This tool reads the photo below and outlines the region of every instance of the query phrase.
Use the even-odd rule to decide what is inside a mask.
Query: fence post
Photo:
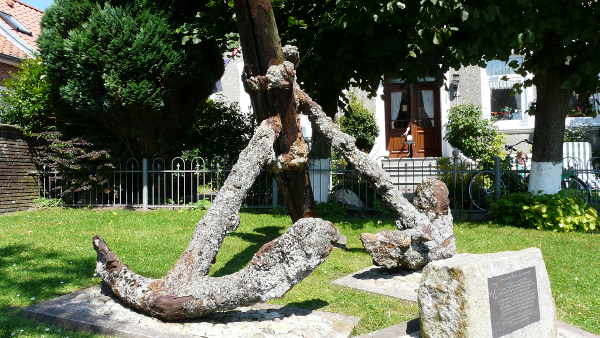
[[[452,172],[452,180],[453,190],[456,191],[457,175],[457,170],[459,162],[459,160],[458,153],[457,153],[453,151],[453,155]]]
[[[502,173],[501,162],[500,157],[496,156],[495,156],[494,160],[495,168],[495,183],[494,181],[495,189],[495,194],[494,198],[496,201],[500,199],[501,193],[501,183]]]
[[[278,189],[277,182],[275,178],[272,178],[272,208],[275,209],[278,207]]]
[[[143,205],[143,209],[148,209],[148,160],[145,158],[143,158],[142,161],[143,170],[142,174],[143,188],[142,193]]]

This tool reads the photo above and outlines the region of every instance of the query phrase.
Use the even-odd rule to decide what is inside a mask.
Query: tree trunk
[[[537,72],[534,81],[537,88],[537,99],[535,115],[535,125],[533,141],[533,151],[531,173],[529,180],[529,191],[535,193],[554,194],[561,190],[561,182],[563,153],[563,145],[566,113],[568,108],[569,92],[561,88],[563,80],[558,70],[550,70],[546,72]]]
[[[245,66],[243,78],[246,91],[250,94],[253,106],[257,119],[278,115],[281,117],[283,128],[275,149],[278,163],[272,166],[272,171],[275,175],[289,213],[294,222],[303,217],[311,217],[315,215],[314,206],[314,199],[308,173],[309,148],[302,136],[299,117],[296,110],[296,103],[293,96],[293,87],[295,83],[295,75],[294,66],[284,65],[284,56],[270,0],[236,0],[235,5]],[[282,65],[284,69],[275,69],[269,74],[270,67]]]

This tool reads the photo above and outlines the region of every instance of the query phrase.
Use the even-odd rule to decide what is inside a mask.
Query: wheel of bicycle
[[[561,193],[571,196],[580,198],[587,202],[591,201],[591,192],[588,185],[585,182],[578,178],[573,176],[567,176],[562,178],[561,183]]]
[[[475,208],[482,211],[487,211],[496,194],[496,178],[494,173],[490,171],[483,171],[474,175],[470,180],[468,190],[472,205]],[[502,192],[503,183],[500,180],[500,188]]]

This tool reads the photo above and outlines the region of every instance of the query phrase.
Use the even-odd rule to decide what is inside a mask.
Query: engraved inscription
[[[501,337],[540,320],[540,313],[537,286],[536,271],[534,266],[506,274],[488,278],[488,286],[493,338]]]

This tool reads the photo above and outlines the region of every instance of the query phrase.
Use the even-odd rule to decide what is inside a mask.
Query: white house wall
[[[491,110],[491,92],[488,75],[485,68],[470,66],[456,70],[452,69],[445,74],[447,81],[443,83],[440,89],[440,102],[442,126],[446,125],[448,121],[448,110],[453,106],[461,104],[473,104],[481,106],[484,118],[489,118]],[[245,114],[250,114],[252,110],[250,96],[245,92],[241,80],[241,75],[244,67],[242,58],[238,56],[227,64],[221,83],[222,90],[220,94],[230,101],[239,102],[241,111]],[[367,93],[356,88],[352,89],[360,98],[368,109],[374,113],[379,132],[369,156],[372,158],[389,157],[386,141],[384,89],[381,83],[374,98],[369,98]],[[496,126],[505,136],[505,144],[513,144],[525,138],[531,139],[535,123],[535,117],[525,114],[523,120],[506,120],[496,122]],[[593,118],[578,117],[566,119],[566,125],[589,125],[600,129],[600,116]],[[530,103],[536,101],[536,87],[529,87],[524,89],[523,107],[528,107]],[[448,81],[452,80],[454,74],[459,74],[458,94],[455,98],[449,90]],[[443,140],[446,131],[443,126],[442,131],[442,156],[446,157],[451,156],[453,148]],[[600,138],[596,134],[592,143],[594,149],[600,148]],[[310,129],[306,124],[310,124],[306,119],[302,119],[303,128]],[[531,151],[524,144],[522,151]]]
[[[441,119],[442,129],[441,127],[442,141],[442,157],[450,157],[454,148],[447,142],[443,140],[446,134],[446,129],[445,127],[448,122],[448,111],[452,105],[453,99],[452,100],[448,84],[445,82],[440,89],[440,99]],[[446,79],[451,78],[451,72],[447,72],[445,75]]]
[[[380,84],[375,98],[373,98],[374,104],[374,109],[375,117],[379,132],[376,138],[375,143],[370,153],[369,152],[369,157],[376,159],[380,157],[385,157],[389,156],[389,152],[387,150],[386,140],[385,111],[384,93],[384,89],[382,84]]]
[[[466,104],[473,104],[482,106],[483,102],[482,95],[483,90],[482,87],[482,81],[483,83],[481,68],[476,66],[461,67],[458,71],[452,69],[448,74],[447,79],[452,81],[454,73],[459,75],[458,94],[451,102],[451,106]],[[446,114],[445,110],[443,113]]]
[[[241,56],[237,56],[226,63],[224,73],[219,82],[220,87],[221,90],[213,94],[212,97],[215,98],[221,97],[231,102],[238,102],[241,112],[246,116],[252,113],[252,109],[250,96],[246,93],[241,80],[241,75],[243,71],[244,64]],[[228,60],[226,56],[223,59]]]

